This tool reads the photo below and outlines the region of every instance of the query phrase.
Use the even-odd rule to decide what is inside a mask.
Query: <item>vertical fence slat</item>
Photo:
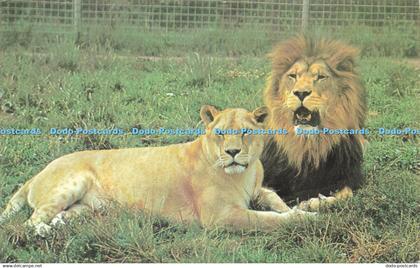
[[[302,31],[306,31],[308,27],[309,17],[309,0],[303,0],[302,11],[302,21],[301,28],[302,26]]]
[[[75,38],[75,39],[76,44],[79,40],[81,32],[81,0],[73,0],[73,19]]]

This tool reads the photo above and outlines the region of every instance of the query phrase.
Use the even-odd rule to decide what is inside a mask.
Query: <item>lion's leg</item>
[[[352,197],[353,196],[353,192],[351,188],[347,186],[345,186],[345,187],[331,196],[327,197],[320,194],[318,198],[312,198],[306,201],[300,202],[297,207],[300,209],[304,210],[315,211],[319,210],[320,207],[325,205],[326,206],[334,204],[341,200],[344,200]]]
[[[41,236],[47,236],[51,228],[48,224],[52,221],[52,219],[62,212],[69,208],[83,198],[87,191],[88,185],[85,176],[80,176],[72,179],[69,179],[66,183],[59,185],[56,189],[52,190],[50,196],[46,197],[42,202],[34,205],[34,211],[32,215],[29,220],[25,223],[27,226],[34,227],[37,234]]]
[[[70,220],[79,216],[103,209],[110,205],[109,200],[104,198],[100,198],[98,194],[94,191],[84,191],[83,197],[76,203],[67,208],[66,210],[61,212],[54,217],[51,222],[52,225],[65,224],[66,221]]]
[[[75,204],[68,208],[68,209],[57,214],[51,221],[51,225],[55,226],[58,225],[64,225],[66,220],[67,221],[82,215],[94,211],[89,206],[82,204]]]
[[[34,228],[36,233],[41,236],[44,237],[48,235],[52,227],[47,223],[51,223],[51,225],[56,226],[59,224],[65,224],[64,220],[74,217],[83,213],[86,211],[91,211],[90,207],[80,204],[75,204],[71,206],[68,210],[62,210],[63,206],[59,204],[48,204],[36,209],[30,218],[25,224],[26,225]]]
[[[274,211],[279,212],[286,212],[291,210],[283,200],[273,191],[269,189],[265,188],[261,188],[260,192],[258,193],[257,200],[258,204],[269,208]]]
[[[59,205],[55,204],[47,204],[35,209],[35,210],[29,220],[28,219],[25,223],[26,226],[34,228],[36,233],[37,234],[43,237],[45,237],[50,232],[51,228],[48,224],[54,216],[61,212],[63,208]]]
[[[28,187],[29,182],[28,182],[18,190],[13,196],[8,203],[5,209],[1,215],[0,216],[0,225],[16,213],[27,203],[27,199]]]
[[[275,230],[280,224],[288,222],[292,220],[301,219],[305,217],[312,216],[316,213],[307,212],[297,209],[289,210],[288,212],[280,213],[269,211],[257,211],[246,209],[234,209],[231,211],[229,211],[229,215],[222,220],[218,222],[218,225],[222,224],[227,227],[237,230]]]

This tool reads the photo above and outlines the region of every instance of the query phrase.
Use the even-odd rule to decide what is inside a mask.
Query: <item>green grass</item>
[[[0,262],[415,262],[419,260],[419,156],[418,141],[415,137],[381,136],[374,133],[377,127],[405,127],[420,128],[419,116],[414,107],[419,107],[419,72],[397,59],[378,57],[363,57],[360,62],[360,71],[368,91],[370,113],[367,124],[373,134],[367,137],[370,142],[363,167],[368,182],[352,199],[323,210],[315,221],[289,224],[272,233],[252,232],[230,232],[223,230],[205,230],[197,226],[183,226],[119,208],[81,219],[53,231],[51,237],[43,239],[25,231],[21,223],[31,214],[28,208],[0,228]],[[265,57],[241,57],[233,59],[216,58],[194,53],[179,59],[143,60],[116,55],[111,48],[97,53],[99,49],[56,44],[51,45],[46,55],[32,54],[30,50],[8,49],[0,53],[0,127],[30,128],[37,127],[47,131],[50,127],[129,128],[133,127],[156,128],[196,127],[199,121],[199,110],[202,104],[212,104],[222,107],[243,107],[252,109],[262,104],[261,91],[270,67]],[[191,140],[192,136],[81,136],[75,137],[42,135],[38,136],[0,136],[0,206],[4,207],[10,196],[22,183],[41,170],[48,163],[59,156],[78,150],[89,149],[155,146]]]
[[[48,25],[32,24],[20,21],[0,31],[0,47],[20,47],[40,51],[49,52],[52,45],[63,42],[76,42],[79,47],[90,49],[100,53],[113,52],[146,56],[183,56],[187,53],[199,53],[204,55],[233,56],[247,55],[264,56],[272,47],[273,43],[296,34],[298,32],[290,25],[278,25],[282,30],[281,34],[263,25],[245,26],[230,28],[226,28],[216,23],[207,27],[177,31],[168,31],[156,29],[152,31],[145,28],[132,28],[123,24],[85,25],[81,30],[81,34],[76,37],[71,28],[55,28]],[[308,31],[312,34],[342,39],[361,48],[363,56],[414,57],[419,55],[419,31],[417,26],[413,23],[400,24],[390,21],[382,27],[370,27],[357,24],[336,28],[329,26],[312,25]]]

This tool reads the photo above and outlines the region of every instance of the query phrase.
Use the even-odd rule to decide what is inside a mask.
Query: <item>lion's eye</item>
[[[318,73],[316,80],[319,81],[323,80],[327,78],[327,76],[319,74]]]
[[[292,74],[288,74],[288,77],[291,79],[295,80],[297,77],[298,76],[294,73],[290,73]]]

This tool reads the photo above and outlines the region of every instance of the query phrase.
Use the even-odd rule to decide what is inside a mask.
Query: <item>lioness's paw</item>
[[[42,222],[34,224],[31,220],[29,220],[24,223],[24,225],[25,227],[34,231],[35,234],[43,238],[47,237],[50,234],[52,227]]]
[[[44,223],[39,223],[34,226],[35,230],[35,233],[41,237],[45,238],[46,237],[50,234],[52,227]]]
[[[311,218],[309,217],[314,217],[319,213],[315,212],[310,212],[299,209],[295,207],[291,210],[290,214],[291,213],[296,216],[303,218],[307,217]]]
[[[51,225],[54,227],[61,225],[65,225],[64,216],[65,218],[65,211],[63,211],[61,212],[54,217],[51,222]]]

